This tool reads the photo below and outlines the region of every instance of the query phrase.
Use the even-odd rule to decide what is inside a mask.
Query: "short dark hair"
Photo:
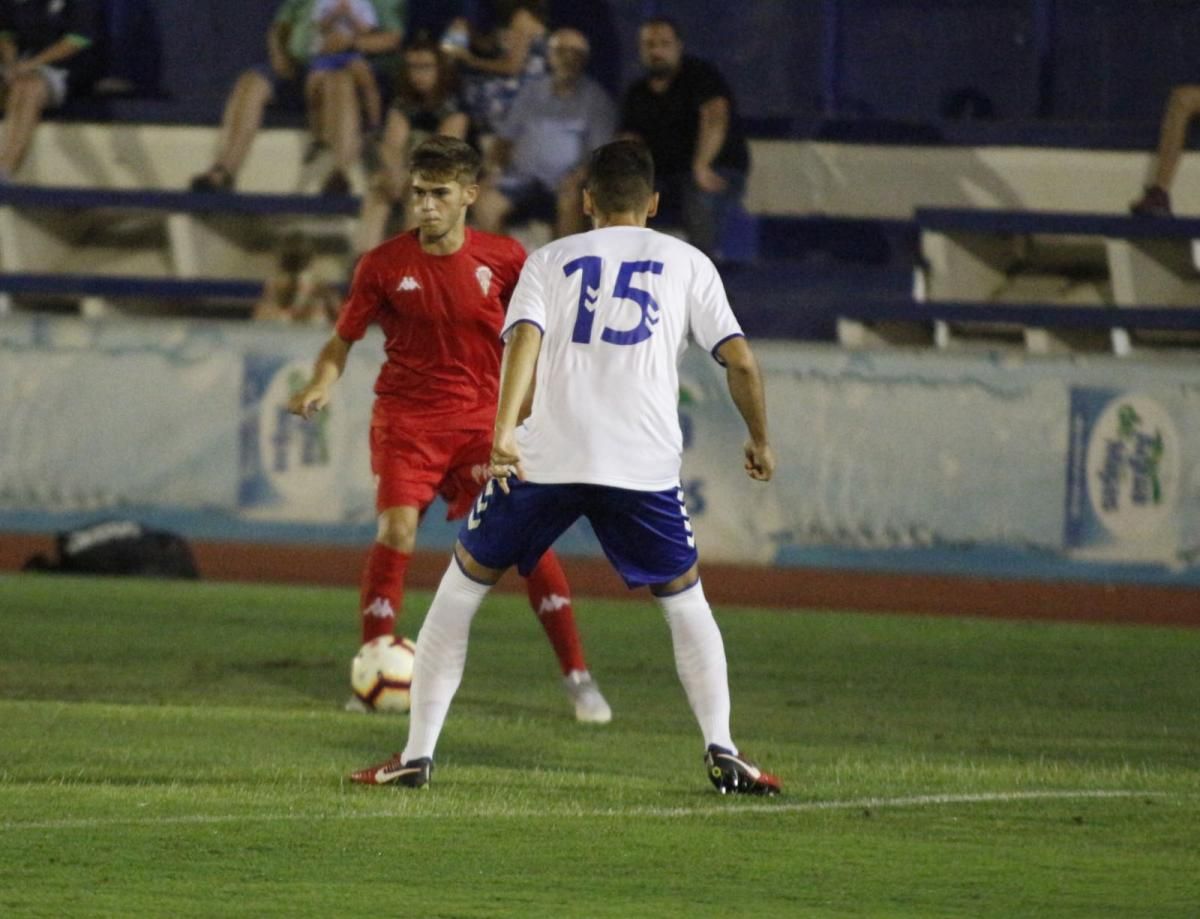
[[[458,181],[461,185],[470,185],[478,181],[481,165],[481,156],[473,146],[460,139],[444,135],[435,135],[422,142],[413,150],[410,160],[410,170],[434,179]]]
[[[642,29],[653,26],[665,26],[670,28],[677,40],[683,40],[683,34],[680,26],[676,20],[668,16],[662,15],[657,15],[644,19],[638,29]]]
[[[596,149],[590,157],[586,185],[595,208],[605,214],[616,214],[638,210],[644,207],[654,191],[655,167],[649,148],[640,140],[624,139],[611,142]]]
[[[518,11],[524,9],[540,22],[545,25],[549,18],[548,0],[495,0],[493,7],[496,24],[501,27],[509,25],[512,19]]]

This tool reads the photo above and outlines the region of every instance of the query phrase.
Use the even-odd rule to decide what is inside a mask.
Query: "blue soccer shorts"
[[[588,520],[611,564],[630,588],[666,583],[687,572],[698,560],[694,536],[680,487],[651,493],[591,484],[540,484],[509,479],[510,493],[506,495],[493,478],[476,500],[459,533],[459,540],[477,563],[500,571],[516,565],[521,576],[528,576],[546,550],[581,516]]]

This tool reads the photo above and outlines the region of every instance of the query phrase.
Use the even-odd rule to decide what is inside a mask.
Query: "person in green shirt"
[[[104,56],[99,44],[104,35],[99,4],[94,0],[0,0],[0,104],[4,111],[3,141],[0,145],[0,183],[9,181],[20,166],[45,111],[62,106],[67,99],[88,91],[100,74]]]
[[[265,107],[287,90],[303,94],[310,61],[315,54],[329,55],[352,51],[368,57],[390,54],[400,46],[404,33],[405,0],[369,0],[377,13],[377,24],[373,29],[356,34],[334,31],[321,35],[314,13],[317,0],[283,0],[267,33],[268,61],[242,71],[226,101],[216,153],[212,165],[190,181],[193,192],[230,191],[261,126]],[[318,71],[319,87],[309,98],[320,98],[318,127],[323,141],[333,153],[334,168],[322,187],[322,193],[345,194],[351,190],[347,172],[362,153],[362,119],[354,77],[347,68]]]

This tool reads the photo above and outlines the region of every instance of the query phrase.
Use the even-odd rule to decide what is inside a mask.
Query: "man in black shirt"
[[[0,73],[3,79],[5,120],[3,142],[0,146],[0,181],[8,181],[21,163],[44,110],[61,106],[70,96],[88,90],[100,74],[102,58],[98,47],[103,35],[100,0],[0,0]]]
[[[678,27],[671,19],[656,17],[643,22],[639,32],[639,53],[646,75],[629,87],[623,99],[620,132],[640,137],[653,152],[664,209],[680,208],[689,241],[710,256],[716,252],[718,236],[729,208],[741,197],[749,165],[748,151],[728,84],[714,66],[686,54]]]

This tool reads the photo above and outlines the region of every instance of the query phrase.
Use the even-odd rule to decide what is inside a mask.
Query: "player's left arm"
[[[770,481],[775,468],[775,458],[768,439],[764,389],[760,370],[755,357],[746,339],[740,335],[728,339],[717,348],[716,355],[726,367],[727,385],[731,396],[747,427],[748,437],[744,447],[746,473],[757,481]]]
[[[499,401],[495,424],[489,474],[498,479],[502,490],[508,492],[507,477],[513,474],[523,478],[516,440],[516,432],[522,407],[531,388],[542,341],[542,330],[531,322],[521,321],[511,330],[502,360]]]

